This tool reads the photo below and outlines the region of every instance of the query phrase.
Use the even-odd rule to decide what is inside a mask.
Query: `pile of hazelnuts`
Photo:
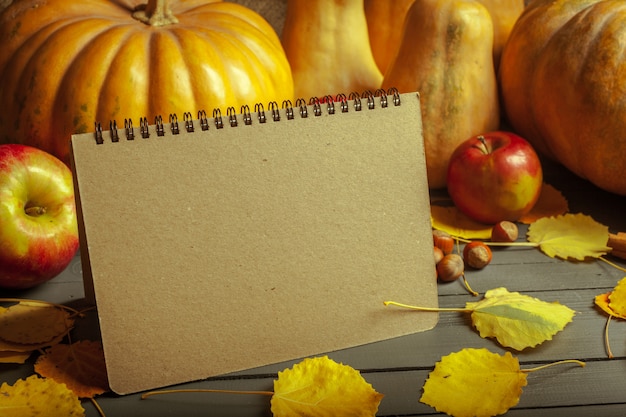
[[[444,282],[454,281],[463,275],[466,267],[474,269],[481,269],[488,265],[492,259],[492,252],[489,246],[482,241],[473,241],[466,243],[461,254],[454,252],[456,240],[449,233],[439,230],[433,230],[434,253],[438,280]],[[515,223],[508,221],[501,221],[493,226],[490,240],[493,242],[514,242],[518,237],[518,228]]]

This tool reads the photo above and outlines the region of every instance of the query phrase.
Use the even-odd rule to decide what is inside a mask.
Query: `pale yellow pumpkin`
[[[459,144],[472,136],[494,130],[499,127],[499,101],[492,53],[494,32],[490,14],[480,2],[473,0],[416,0],[408,11],[404,27],[404,36],[396,57],[384,78],[382,88],[396,87],[401,92],[417,91],[421,94],[423,129],[429,187],[441,188],[446,186],[446,174],[450,156]]]
[[[207,0],[153,1],[142,7],[139,0],[19,0],[0,14],[0,109],[0,143],[15,142],[36,146],[68,161],[70,134],[92,131],[97,120],[107,125],[112,119],[122,126],[126,117],[138,124],[140,117],[147,117],[151,123],[158,114],[166,119],[170,113],[193,112],[234,106],[238,111],[241,105],[293,98],[293,81],[288,63],[277,34],[261,16],[238,4]],[[143,15],[145,22],[138,20]]]

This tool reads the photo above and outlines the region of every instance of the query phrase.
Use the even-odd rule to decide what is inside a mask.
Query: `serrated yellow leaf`
[[[22,301],[17,304],[11,306],[5,309],[0,312],[0,339],[10,344],[35,345],[45,345],[67,334],[73,326],[74,320],[66,310],[57,307],[49,304],[31,301]]]
[[[0,351],[0,363],[4,363],[23,364],[31,356],[32,352],[26,352],[4,351]]]
[[[597,258],[609,252],[611,248],[607,246],[609,235],[608,227],[597,222],[589,216],[579,213],[539,219],[530,225],[527,234],[528,240],[539,245],[540,249],[548,256],[569,259],[583,260],[587,258]]]
[[[550,303],[516,292],[510,292],[504,288],[496,288],[486,292],[483,300],[466,303],[466,308],[471,310],[472,321],[482,338],[495,338],[501,345],[518,350],[536,346],[547,340],[551,340],[553,335],[564,329],[567,324],[572,321],[575,312],[566,306],[556,302]]]
[[[315,358],[308,358],[288,369],[278,373],[278,379],[274,381],[274,394],[271,400],[271,410],[274,417],[310,416],[314,417],[370,417],[375,416],[383,396],[375,391],[371,385],[367,383],[358,371],[346,365],[340,364],[324,356]]]
[[[520,370],[519,361],[507,351],[503,356],[489,351],[484,349],[464,349],[460,351],[443,357],[436,364],[423,387],[423,394],[420,401],[435,408],[438,412],[443,412],[455,417],[489,417],[505,413],[512,407],[518,404],[522,392],[522,388],[527,385],[526,374]]]
[[[431,219],[432,227],[439,230],[445,231],[453,236],[466,239],[489,239],[491,236],[492,225],[486,225],[472,220],[459,211],[455,206],[443,206],[431,205]]]
[[[594,300],[595,305],[612,317],[616,317],[626,319],[626,316],[622,316],[613,311],[609,305],[609,298],[611,291],[606,293],[600,294],[595,297]]]
[[[522,216],[518,221],[525,224],[530,224],[541,218],[560,215],[567,213],[569,211],[567,199],[563,195],[563,194],[551,185],[544,183],[538,200],[529,213]]]
[[[0,415],[4,417],[30,417],[34,416],[41,417],[75,417],[84,416],[85,412],[77,396],[63,384],[58,383],[53,380],[34,375],[24,380],[18,380],[12,387],[4,382],[0,388]]]
[[[610,293],[608,297],[608,306],[614,314],[612,315],[622,318],[626,317],[626,278],[622,278]]]

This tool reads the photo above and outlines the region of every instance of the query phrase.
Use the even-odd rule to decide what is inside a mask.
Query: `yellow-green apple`
[[[34,147],[15,144],[0,145],[0,287],[14,289],[30,288],[49,280],[62,272],[73,258],[78,248],[78,232],[71,170],[62,162],[52,155]]]
[[[541,163],[533,147],[523,138],[513,133],[502,131],[496,131],[469,138],[457,147],[450,158],[447,173],[447,186],[448,192],[456,207],[470,218],[491,225],[504,220],[515,221],[532,209],[539,197],[543,181],[543,173]]]

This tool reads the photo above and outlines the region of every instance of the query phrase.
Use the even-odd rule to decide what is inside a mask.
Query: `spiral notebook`
[[[135,127],[130,120],[70,138],[86,293],[96,303],[110,384],[115,393],[126,394],[308,357],[406,335],[432,328],[438,319],[435,313],[416,314],[385,307],[383,301],[392,300],[426,306],[438,305],[423,141],[422,137],[419,95],[389,92],[282,103],[213,111],[156,118],[153,124],[143,117]]]

